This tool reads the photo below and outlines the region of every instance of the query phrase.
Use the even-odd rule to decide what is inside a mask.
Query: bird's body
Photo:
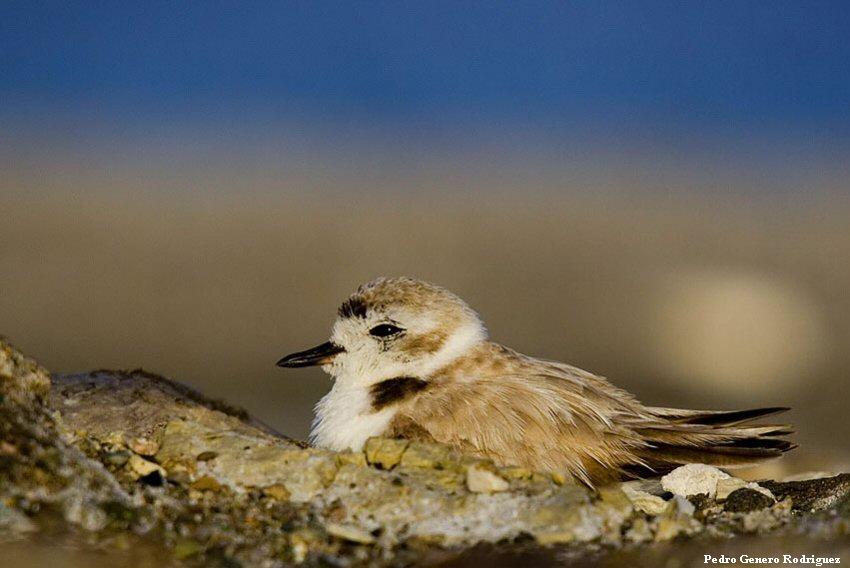
[[[311,438],[314,444],[336,450],[360,450],[368,438],[375,436],[403,437],[444,443],[472,455],[488,458],[499,464],[562,472],[590,485],[625,477],[657,473],[685,463],[700,462],[726,467],[752,464],[791,449],[794,445],[779,437],[791,433],[786,425],[751,426],[750,421],[785,409],[768,408],[739,411],[699,411],[649,407],[603,378],[569,365],[526,356],[489,340],[480,319],[461,299],[442,288],[410,278],[378,279],[360,287],[340,308],[331,341],[312,350],[281,359],[281,366],[320,365],[336,379],[331,391],[319,402]]]

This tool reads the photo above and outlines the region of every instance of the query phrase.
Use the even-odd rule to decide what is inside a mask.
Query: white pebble
[[[703,464],[690,464],[679,467],[661,478],[662,488],[674,494],[685,497],[700,494],[706,494],[710,497],[715,497],[718,480],[731,478],[729,475],[715,467]]]
[[[466,481],[469,491],[477,493],[489,493],[505,491],[509,488],[508,482],[498,475],[489,470],[472,464],[467,471]]]

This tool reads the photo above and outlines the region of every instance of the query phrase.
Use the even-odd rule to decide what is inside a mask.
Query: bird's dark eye
[[[396,334],[402,331],[402,329],[394,325],[390,324],[380,324],[370,329],[369,333],[376,337],[388,337]]]

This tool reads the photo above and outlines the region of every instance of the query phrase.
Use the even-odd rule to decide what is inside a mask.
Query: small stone
[[[652,516],[660,515],[668,508],[668,502],[660,497],[651,494],[638,488],[638,485],[632,482],[622,483],[620,487],[636,509]]]
[[[503,478],[489,469],[480,465],[473,465],[468,468],[466,476],[466,483],[467,487],[471,492],[478,493],[491,493],[504,491],[509,488],[509,483]]]
[[[375,538],[368,532],[354,526],[334,523],[328,523],[325,528],[329,534],[343,540],[360,544],[371,544],[375,542]]]
[[[208,476],[202,476],[195,480],[190,487],[197,491],[211,491],[216,492],[222,490],[222,485],[214,477]]]
[[[724,505],[724,510],[728,512],[742,513],[746,513],[766,508],[771,506],[775,503],[774,499],[768,496],[763,493],[747,487],[743,487],[732,492],[728,497]]]
[[[341,452],[336,457],[337,463],[339,466],[346,465],[367,466],[366,455],[362,452]]]
[[[530,479],[534,472],[528,468],[512,466],[510,467],[504,467],[499,469],[499,474],[503,477],[507,479]]]
[[[288,489],[282,484],[273,484],[262,489],[263,494],[266,496],[279,501],[287,501],[290,497],[290,493]]]
[[[399,464],[406,449],[409,443],[407,440],[379,438],[370,438],[365,445],[364,450],[367,461],[371,464],[385,470],[389,470]]]
[[[159,449],[159,444],[156,442],[145,437],[139,437],[134,439],[133,439],[129,445],[130,449],[136,453],[143,456],[155,456]]]
[[[533,472],[531,476],[530,481],[535,484],[542,486],[550,486],[553,482],[551,475],[538,472]]]
[[[138,479],[149,475],[157,471],[164,479],[165,475],[165,471],[162,467],[135,454],[132,454],[129,458],[125,466],[126,470],[130,473],[133,479]]]
[[[196,461],[201,462],[206,462],[215,459],[219,454],[214,451],[204,451],[196,456]]]
[[[719,480],[732,477],[715,467],[703,464],[689,464],[678,468],[661,478],[661,485],[668,492],[685,497],[698,494],[706,494],[710,497],[716,496],[716,487]]]

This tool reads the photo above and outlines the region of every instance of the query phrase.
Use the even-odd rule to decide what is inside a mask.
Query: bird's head
[[[403,376],[424,379],[431,373],[446,365],[486,338],[486,331],[479,317],[464,301],[444,288],[411,278],[379,278],[363,285],[340,306],[329,341],[312,349],[288,355],[277,363],[282,367],[322,366],[324,370],[338,379],[367,384]]]

